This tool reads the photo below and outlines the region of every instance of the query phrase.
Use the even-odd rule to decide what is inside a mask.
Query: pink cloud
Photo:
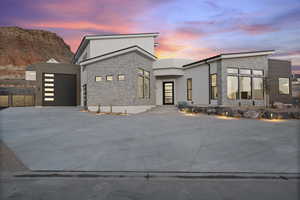
[[[246,25],[242,24],[237,26],[237,29],[239,29],[248,33],[254,35],[262,34],[276,31],[277,30],[273,27],[269,25],[258,24],[250,25]]]

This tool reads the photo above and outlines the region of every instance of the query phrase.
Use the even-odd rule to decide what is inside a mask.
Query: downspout
[[[209,64],[206,60],[205,62],[208,66],[208,80],[209,86],[208,84],[209,89],[209,93],[208,100],[209,104],[211,104],[211,86],[210,88],[211,84],[211,80],[210,73],[211,69],[210,62]]]

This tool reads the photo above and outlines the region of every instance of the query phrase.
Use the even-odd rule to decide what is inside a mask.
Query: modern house
[[[288,103],[291,96],[290,81],[290,62],[274,60],[268,58],[274,51],[270,50],[222,54],[197,61],[182,59],[156,59],[155,54],[155,39],[160,34],[156,33],[145,33],[139,34],[98,35],[84,36],[72,62],[81,66],[81,105],[86,107],[90,110],[97,110],[108,111],[112,108],[114,112],[125,112],[132,113],[141,112],[158,105],[176,104],[180,101],[186,101],[192,104],[211,106],[266,106],[276,101],[281,101]]]
[[[175,105],[179,102],[185,101],[191,104],[205,106],[269,106],[278,102],[289,104],[300,102],[297,91],[299,81],[291,77],[291,61],[269,59],[274,50],[231,53],[222,54],[200,60],[179,59],[175,58],[169,59],[157,59],[155,55],[155,49],[158,44],[154,42],[160,33],[142,33],[137,34],[89,35],[84,37],[72,60],[72,64],[60,63],[53,59],[45,63],[38,63],[28,66],[26,70],[26,80],[19,80],[27,88],[12,88],[2,87],[12,84],[9,82],[1,83],[0,92],[0,107],[15,106],[83,106],[93,111],[99,110],[104,111],[136,113],[147,110],[157,105]]]

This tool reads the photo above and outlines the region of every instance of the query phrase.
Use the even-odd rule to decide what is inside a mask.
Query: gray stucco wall
[[[279,94],[279,78],[289,78],[291,75],[291,63],[290,61],[280,60],[269,59],[268,62],[269,66],[268,79],[269,92],[270,100],[270,104],[277,102],[288,103],[288,104],[292,103],[292,90],[291,79],[290,81],[290,85],[289,90],[290,88],[290,94],[288,95]]]
[[[152,69],[153,61],[155,60],[146,57],[140,53],[135,51],[113,57],[86,65],[85,71],[87,80],[86,79],[87,87],[87,106],[95,106],[99,105],[104,106],[122,106],[145,105],[155,105],[155,82]],[[137,68],[141,68],[150,72],[150,99],[145,99],[139,98],[137,94]],[[118,81],[117,78],[118,74],[122,74],[126,76],[124,81]],[[113,75],[113,81],[106,81],[105,79],[106,75]],[[95,76],[102,76],[103,80],[98,82],[95,81]]]
[[[43,104],[43,73],[52,73],[65,74],[69,74],[76,75],[76,105],[80,105],[80,95],[81,91],[80,86],[80,65],[61,63],[38,63],[27,67],[26,71],[36,71],[36,83],[35,94],[36,92],[35,102],[36,106],[42,106]]]
[[[268,74],[268,60],[267,56],[251,56],[253,57],[234,58],[226,59],[222,59],[221,62],[221,66],[220,71],[221,75],[220,78],[221,86],[220,91],[221,89],[221,95],[220,100],[222,105],[231,106],[238,106],[240,102],[241,106],[252,106],[254,101],[256,106],[265,106],[267,100],[266,91],[265,89],[264,92],[264,100],[232,100],[228,99],[227,94],[227,68],[238,68],[253,69],[257,69],[264,70],[264,75]]]

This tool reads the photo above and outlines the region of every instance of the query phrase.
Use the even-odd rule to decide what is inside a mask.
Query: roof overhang
[[[76,62],[82,53],[82,52],[88,44],[90,40],[110,39],[125,38],[129,38],[146,37],[151,37],[155,38],[160,35],[159,34],[158,32],[155,32],[151,33],[145,33],[127,34],[118,34],[100,35],[88,35],[84,36],[78,48],[73,57],[72,62]]]
[[[149,52],[138,46],[133,46],[126,48],[111,52],[98,56],[84,60],[81,63],[80,61],[80,65],[85,65],[93,63],[101,60],[108,59],[108,58],[120,55],[134,51],[136,51],[142,54],[150,59],[155,60],[157,59],[156,56],[155,56]]]
[[[199,65],[208,63],[213,62],[217,60],[225,59],[236,58],[246,57],[259,56],[265,56],[273,54],[276,51],[272,50],[264,50],[266,51],[261,51],[245,52],[233,53],[219,54],[219,55],[208,58],[198,61],[184,65],[183,66],[184,69],[186,69],[197,66]]]

